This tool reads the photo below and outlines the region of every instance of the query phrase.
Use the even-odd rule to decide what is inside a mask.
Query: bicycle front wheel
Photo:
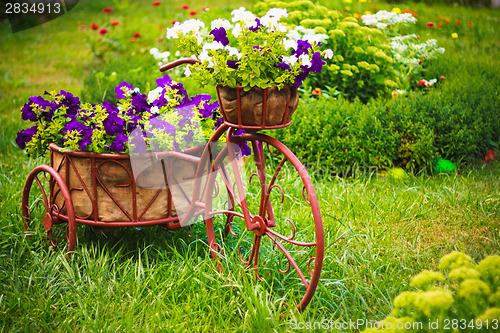
[[[228,145],[214,161],[213,170],[225,170],[221,172],[214,172],[207,191],[207,207],[212,207],[213,194],[218,191],[219,183],[224,184],[235,206],[231,209],[210,212],[211,216],[223,212],[228,216],[224,234],[228,236],[224,242],[228,248],[237,251],[239,260],[252,272],[259,281],[265,280],[273,290],[280,289],[283,294],[283,299],[295,299],[298,309],[302,310],[308,305],[314,294],[320,278],[324,254],[324,238],[322,220],[318,201],[310,178],[306,169],[298,159],[284,144],[273,138],[263,134],[249,133],[233,137],[230,130],[226,140],[235,145]],[[253,157],[238,160],[235,144],[245,142],[252,147]],[[217,173],[219,180],[214,180]]]

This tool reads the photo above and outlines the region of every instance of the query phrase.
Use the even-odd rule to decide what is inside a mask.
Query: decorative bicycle
[[[266,271],[277,270],[284,274],[284,279],[296,280],[302,298],[297,306],[301,311],[307,306],[314,294],[320,277],[324,255],[324,238],[321,214],[314,188],[306,169],[292,152],[281,142],[257,131],[288,126],[291,116],[287,102],[278,124],[269,125],[266,121],[268,90],[263,90],[262,110],[257,110],[262,120],[261,124],[246,125],[241,96],[243,91],[237,88],[234,103],[236,107],[231,121],[223,111],[224,123],[215,132],[206,145],[187,149],[180,152],[171,151],[156,154],[147,172],[136,175],[129,156],[117,154],[98,154],[63,150],[55,145],[50,146],[50,165],[39,165],[30,172],[23,190],[22,213],[26,233],[32,233],[38,227],[52,246],[58,245],[57,231],[65,233],[68,255],[76,249],[76,224],[86,224],[98,229],[107,230],[120,227],[161,225],[172,230],[188,225],[196,217],[203,216],[211,254],[222,272],[221,257],[225,251],[217,235],[221,234],[227,247],[237,249],[240,261],[260,280],[267,277]],[[248,142],[254,157],[247,159],[242,170],[242,160],[237,158],[237,143]],[[164,71],[182,64],[197,62],[192,59],[181,59],[159,69]],[[216,233],[216,220],[222,217],[222,232]],[[226,199],[222,206],[219,196],[223,191]],[[162,187],[150,185],[162,179]],[[235,135],[237,129],[245,129],[246,133]],[[218,143],[223,134],[227,140],[224,144]],[[67,228],[57,228],[60,223]]]

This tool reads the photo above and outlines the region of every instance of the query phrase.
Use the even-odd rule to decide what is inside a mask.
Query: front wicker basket
[[[285,85],[281,90],[276,87],[263,88],[253,87],[247,92],[240,86],[234,88],[218,85],[217,90],[221,113],[226,124],[233,127],[249,130],[255,130],[272,129],[285,127],[290,125],[291,118],[298,105],[299,98],[298,93],[296,88]]]

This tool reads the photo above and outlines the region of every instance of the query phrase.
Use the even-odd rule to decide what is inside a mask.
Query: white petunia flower
[[[153,106],[150,108],[150,112],[153,114],[159,114],[159,108],[157,106]]]
[[[248,11],[243,7],[239,7],[241,8],[232,11],[232,22],[238,22],[242,21],[246,24],[250,24],[254,21],[256,17],[255,16],[252,12]]]
[[[224,45],[221,43],[217,41],[214,41],[210,43],[205,43],[203,46],[203,50],[217,50],[224,49]]]
[[[271,8],[266,14],[265,16],[274,17],[278,19],[278,20],[282,18],[283,17],[288,17],[288,14],[286,9],[282,8]]]
[[[226,47],[225,45],[225,49],[229,51],[229,56],[235,56],[239,59],[241,59],[242,55],[237,48],[227,45]]]
[[[306,68],[310,68],[312,65],[310,58],[308,54],[303,54],[299,56],[299,60],[300,60],[302,65],[308,67]]]
[[[315,44],[321,43],[325,43],[329,36],[325,34],[306,34],[305,36],[304,34],[303,40],[305,40],[309,42],[310,43],[317,43]]]
[[[290,56],[284,56],[282,57],[282,61],[292,67],[298,60],[299,59],[295,56],[294,55]]]
[[[283,44],[286,49],[293,48],[295,51],[297,48],[298,44],[296,40],[290,39],[284,39],[283,42]]]
[[[152,90],[148,93],[147,98],[148,103],[151,103],[158,99],[161,95],[162,93],[164,88],[162,87],[157,87],[156,89]]]
[[[186,66],[184,72],[185,76],[187,77],[191,76],[192,73],[189,67],[190,66]]]
[[[212,57],[210,56],[209,55],[207,50],[203,50],[200,54],[199,57],[199,61],[203,62],[206,61],[211,61]]]
[[[289,30],[287,34],[287,37],[295,41],[296,41],[300,40],[302,36],[301,35],[298,31],[294,29],[295,30]]]
[[[181,34],[181,26],[180,22],[176,22],[172,28],[167,28],[166,34],[166,38],[169,39],[178,39],[180,34]]]
[[[240,35],[242,31],[241,25],[238,23],[237,23],[232,30],[232,33],[235,38],[238,38]]]
[[[334,54],[332,50],[331,49],[327,49],[324,51],[325,53],[324,55],[325,59],[332,59]]]
[[[211,22],[211,30],[213,30],[217,28],[221,28],[221,27],[227,30],[231,28],[231,24],[228,20],[219,18]]]

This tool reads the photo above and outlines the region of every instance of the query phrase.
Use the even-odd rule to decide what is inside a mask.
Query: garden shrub
[[[371,100],[366,105],[356,100],[350,103],[342,98],[338,100],[323,98],[316,99],[308,98],[300,102],[290,127],[277,131],[276,136],[294,150],[297,156],[308,163],[345,167],[354,165],[386,169],[395,166],[414,172],[430,168],[439,156],[457,162],[470,163],[480,158],[500,141],[500,121],[497,113],[500,108],[500,98],[496,92],[495,83],[499,79],[492,74],[474,75],[482,71],[482,65],[471,64],[475,69],[460,71],[456,80],[444,81],[438,89],[413,93],[406,97],[399,97],[388,101],[381,99]]]
[[[406,291],[396,296],[393,303],[394,308],[389,316],[372,328],[365,329],[364,333],[383,332],[435,332],[439,331],[470,332],[497,332],[500,327],[500,256],[496,255],[489,256],[476,265],[471,262],[471,258],[466,254],[455,251],[441,258],[439,266],[440,272],[425,270],[412,278],[409,286],[417,291]]]
[[[287,145],[291,147],[298,157],[309,164],[320,164],[329,167],[332,171],[345,170],[357,170],[360,166],[367,170],[374,168],[387,169],[397,165],[413,171],[419,170],[430,165],[436,157],[435,149],[432,143],[433,129],[422,119],[422,115],[411,111],[407,105],[402,103],[397,107],[386,107],[386,100],[378,99],[364,104],[357,100],[349,102],[342,98],[336,100],[321,98],[317,100],[310,99],[301,102],[295,114],[291,126],[277,132],[277,137]]]

